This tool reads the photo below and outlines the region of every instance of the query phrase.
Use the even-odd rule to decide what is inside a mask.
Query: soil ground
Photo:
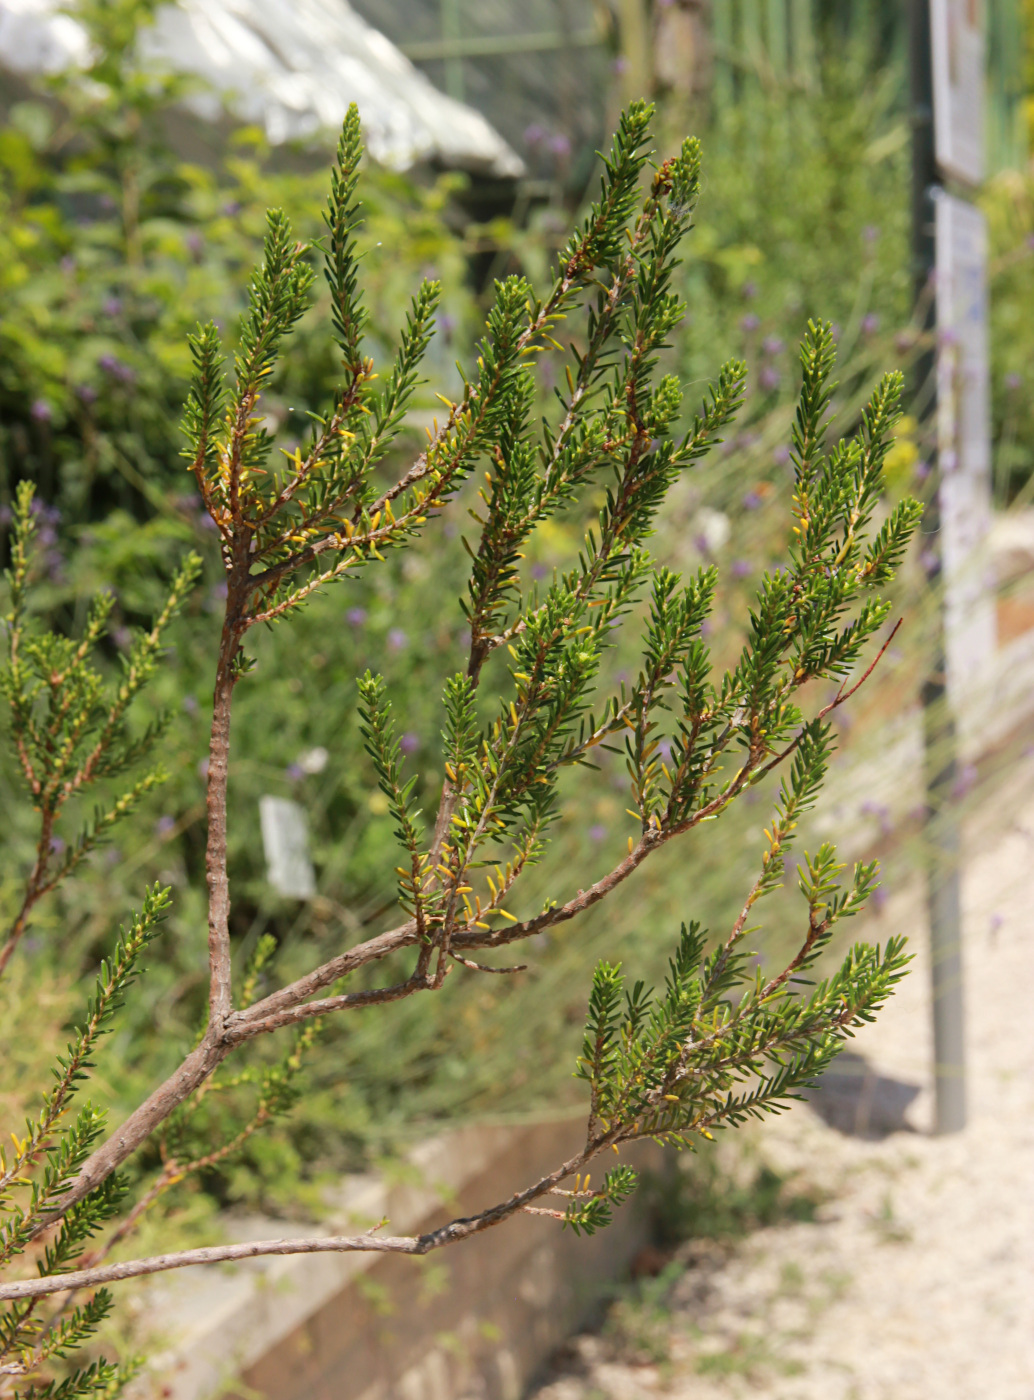
[[[887,903],[863,931],[872,940],[907,931],[917,963],[888,1008],[854,1043],[871,1071],[861,1114],[879,1129],[880,1102],[892,1117],[908,1104],[902,1128],[875,1140],[839,1131],[805,1104],[759,1128],[752,1149],[798,1190],[809,1189],[822,1201],[812,1221],[785,1219],[725,1246],[702,1238],[681,1245],[657,1277],[628,1286],[599,1330],[572,1339],[534,1400],[636,1400],[654,1395],[689,1400],[985,1400],[1034,1400],[1034,761],[1028,755],[966,821],[964,903],[969,1125],[957,1136],[932,1136],[930,1014],[925,915],[920,882]]]

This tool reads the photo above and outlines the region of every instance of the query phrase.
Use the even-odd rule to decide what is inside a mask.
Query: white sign
[[[984,123],[986,58],[984,0],[930,0],[936,160],[943,173],[973,186],[981,184],[985,174]]]
[[[260,817],[268,880],[275,890],[285,897],[304,900],[313,898],[316,892],[315,875],[309,854],[306,812],[295,801],[264,795],[260,800]]]
[[[987,236],[985,216],[970,203],[939,192],[936,201],[936,317],[938,337],[938,439],[941,531],[940,544],[945,613],[945,638],[948,692],[955,697],[986,676],[996,649],[996,603],[986,555],[987,537],[991,522],[991,483]]]

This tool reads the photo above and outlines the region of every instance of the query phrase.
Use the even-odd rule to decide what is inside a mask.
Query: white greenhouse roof
[[[368,150],[381,163],[401,170],[424,158],[501,177],[521,175],[523,163],[484,117],[468,106],[443,94],[383,35],[355,13],[346,0],[176,0],[159,8],[154,26],[141,35],[142,52],[175,71],[200,77],[208,89],[185,100],[202,119],[215,120],[223,106],[238,120],[263,127],[272,144],[337,132],[350,101],[358,103]],[[0,0],[0,65],[24,75],[55,72],[87,62],[89,45],[85,31],[67,11],[67,0]]]

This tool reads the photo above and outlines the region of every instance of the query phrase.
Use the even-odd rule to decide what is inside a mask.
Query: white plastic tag
[[[264,795],[259,802],[262,836],[267,868],[267,878],[275,890],[286,897],[305,900],[313,898],[316,893],[315,876],[309,853],[308,828],[305,810],[298,804],[287,799]]]

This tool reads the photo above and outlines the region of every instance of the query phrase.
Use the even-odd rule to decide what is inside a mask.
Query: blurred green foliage
[[[1034,325],[1030,314],[1034,301],[1034,179],[1029,172],[1009,171],[996,176],[984,190],[981,201],[989,226],[991,261],[991,331],[995,499],[998,506],[1030,504],[1034,488]]]
[[[168,134],[171,105],[189,88],[186,80],[145,66],[135,57],[135,36],[154,8],[153,0],[92,0],[75,11],[91,33],[97,60],[86,71],[70,71],[40,84],[39,95],[11,106],[0,137],[0,492],[9,501],[14,480],[31,475],[49,502],[77,521],[104,519],[115,506],[142,518],[169,509],[168,491],[186,492],[178,423],[190,363],[185,338],[200,318],[235,325],[270,205],[285,208],[302,240],[319,236],[323,170],[311,153],[296,152],[291,169],[273,174],[263,134],[247,127],[231,134],[215,166],[180,160]],[[468,315],[462,246],[442,220],[451,180],[422,185],[373,168],[362,241],[375,339],[386,345],[405,310],[415,270],[433,267],[449,288],[442,340]],[[290,429],[289,418],[316,408],[334,373],[317,317],[275,386],[268,411]],[[173,504],[189,518],[187,505],[174,493]]]
[[[47,504],[41,532],[45,607],[72,628],[99,585],[115,587],[114,648],[127,646],[130,627],[155,612],[174,561],[189,543],[208,558],[208,579],[173,629],[176,663],[157,679],[153,703],[175,715],[164,756],[172,775],[116,849],[101,851],[35,921],[29,983],[64,987],[93,961],[146,879],[173,885],[173,907],[150,973],[119,1028],[107,1091],[116,1114],[176,1063],[194,1035],[206,998],[203,779],[217,610],[213,547],[181,460],[178,422],[188,366],[185,333],[210,316],[233,330],[270,204],[286,208],[300,237],[316,237],[325,170],[277,170],[257,131],[238,131],[215,168],[178,159],[164,121],[181,81],[138,68],[132,43],[150,0],[101,0],[88,11],[103,56],[89,73],[58,78],[12,110],[0,134],[0,496],[29,475]],[[679,569],[721,555],[734,582],[718,614],[740,613],[761,568],[780,552],[790,481],[783,452],[797,381],[792,349],[812,313],[840,322],[842,370],[837,430],[849,429],[863,392],[904,350],[893,338],[908,323],[907,137],[890,87],[842,65],[814,93],[770,94],[704,134],[706,183],[700,222],[684,271],[693,313],[672,353],[688,379],[703,378],[730,352],[749,360],[752,387],[740,437],[676,491],[654,542],[657,557]],[[233,934],[245,953],[271,932],[278,954],[262,976],[282,979],[394,919],[392,822],[357,733],[355,678],[371,664],[385,673],[396,712],[406,717],[400,744],[428,804],[441,782],[438,688],[463,653],[463,541],[447,527],[338,597],[317,598],[288,634],[263,634],[254,648],[263,686],[241,688],[234,710],[237,753],[230,775]],[[307,1210],[311,1182],[385,1150],[419,1123],[466,1113],[515,1113],[570,1092],[569,1064],[584,1024],[584,967],[592,958],[634,956],[644,978],[659,975],[667,949],[662,933],[690,913],[720,928],[763,846],[764,794],[723,823],[721,852],[703,831],[693,856],[672,852],[578,931],[542,938],[529,997],[526,978],[452,979],[438,997],[412,1000],[329,1026],[309,1057],[309,1087],[288,1126],[253,1136],[238,1158],[203,1175],[210,1200]],[[568,212],[546,208],[526,231],[502,224],[461,237],[449,229],[449,178],[425,185],[372,168],[364,182],[365,223],[360,233],[373,334],[387,344],[421,275],[432,267],[446,289],[429,371],[441,387],[473,321],[465,252],[494,247],[497,267],[542,271]],[[556,829],[551,853],[527,892],[534,899],[564,867],[603,872],[628,838],[619,763],[604,755],[588,818]],[[320,894],[309,904],[280,899],[266,881],[257,807],[263,793],[293,797],[307,809]],[[290,447],[298,417],[318,409],[331,376],[323,309],[307,321],[265,403],[279,446]],[[581,522],[557,520],[528,566],[543,577],[575,557]],[[29,860],[28,823],[4,771],[10,870]],[[226,1096],[226,1114],[246,1113],[247,1087]],[[618,648],[606,663],[617,676],[629,661]],[[419,451],[421,422],[412,422],[407,447]],[[11,903],[17,882],[6,875],[0,902]],[[918,455],[905,446],[905,478]]]

